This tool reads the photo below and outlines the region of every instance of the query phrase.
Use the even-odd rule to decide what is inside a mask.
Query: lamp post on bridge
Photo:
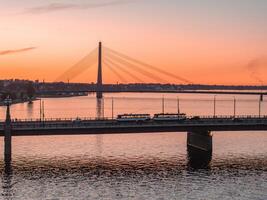
[[[42,120],[42,101],[40,97],[39,102],[39,113],[40,123]]]
[[[213,116],[215,119],[216,115],[216,96],[218,95],[214,95],[213,104]]]
[[[163,94],[162,101],[162,112],[164,115],[165,111],[165,98]]]
[[[180,114],[180,100],[178,96],[177,99],[177,113]]]
[[[234,95],[234,119],[236,116],[236,99]]]
[[[112,103],[111,101],[112,105],[111,104],[112,107],[112,121],[114,118],[114,98],[112,96]]]
[[[260,97],[259,102],[259,119],[261,116],[261,103],[262,101]]]

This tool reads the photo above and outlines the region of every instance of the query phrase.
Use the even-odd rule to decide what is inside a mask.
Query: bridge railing
[[[43,119],[37,118],[29,118],[19,119],[15,118],[11,119],[13,123],[14,122],[35,122],[46,121],[44,122],[49,121],[56,121],[60,122],[63,121],[61,122],[70,121],[87,121],[104,120],[108,120],[112,119],[107,117],[103,118],[86,117],[79,118],[81,117],[76,117],[78,118],[47,118]],[[0,122],[5,122],[5,120],[4,119],[0,119]]]
[[[37,118],[19,119],[15,118],[12,119],[12,122],[24,123],[35,122],[69,122],[88,121],[99,121],[112,120],[112,118],[108,117],[101,118],[89,117],[78,117],[74,118],[47,118],[43,119]],[[193,115],[191,116],[187,116],[187,119],[194,119],[205,120],[224,119],[266,119],[267,117],[267,115],[261,115],[263,116],[255,115],[236,115],[238,116],[230,115],[219,115],[215,116],[203,115]],[[0,119],[0,123],[4,123],[5,121],[4,119]],[[116,118],[113,118],[113,120],[116,120]],[[153,119],[153,118],[154,117],[150,118]]]
[[[243,119],[256,118],[254,119],[263,118],[267,118],[267,115],[260,115],[262,116],[256,115],[218,115],[214,116],[208,115],[204,116],[206,115],[194,115],[192,116],[187,116],[187,118],[191,119],[189,118],[199,117],[201,119],[231,119],[235,118],[239,119]]]
[[[136,122],[127,122],[107,121],[103,121],[102,123],[98,122],[72,123],[67,123],[69,122],[61,123],[56,123],[50,122],[44,123],[14,124],[13,127],[15,129],[37,129],[37,130],[41,128],[41,129],[60,128],[58,129],[74,128],[103,127],[115,126],[118,127],[125,127],[125,126],[129,127],[133,126],[134,127],[142,125],[143,126],[147,126],[145,125],[152,126],[150,125],[162,127],[162,125],[167,126],[177,126],[178,124],[182,126],[202,125],[206,126],[227,125],[246,125],[253,124],[254,126],[259,125],[267,124],[267,121],[262,119],[257,119],[259,120],[253,119],[255,120],[248,120],[250,121],[243,120],[239,121],[225,120],[209,121],[202,120],[204,121],[189,121],[191,120],[180,122],[181,123],[175,122],[170,122],[154,121],[138,123]]]
[[[54,128],[58,129],[73,128],[81,128],[96,127],[101,126],[99,127],[107,126],[105,127],[112,126],[120,127],[129,126],[137,126],[143,125],[141,126],[151,125],[160,126],[164,125],[169,126],[167,125],[174,126],[181,125],[185,126],[200,125],[210,126],[215,125],[249,125],[247,124],[260,125],[267,124],[267,117],[263,118],[238,118],[239,120],[228,118],[221,118],[205,119],[203,118],[199,120],[197,119],[191,120],[193,119],[188,119],[180,121],[159,121],[153,120],[140,122],[132,121],[120,122],[116,120],[103,120],[71,121],[53,121],[49,120],[45,121],[27,121],[15,123],[12,124],[12,128],[17,129],[37,129],[35,130],[44,129],[49,129]],[[0,129],[3,130],[4,126],[4,122],[0,124]]]

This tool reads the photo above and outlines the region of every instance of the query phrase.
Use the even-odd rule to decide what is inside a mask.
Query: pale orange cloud
[[[51,12],[66,10],[73,9],[78,9],[80,10],[94,8],[110,6],[118,5],[123,4],[131,3],[136,1],[138,0],[112,0],[114,1],[104,2],[96,2],[88,4],[76,4],[58,3],[54,3],[42,6],[36,7],[31,8],[27,9],[25,13],[37,14]]]
[[[30,47],[26,48],[12,50],[8,50],[0,51],[0,55],[4,55],[13,54],[20,53],[33,50],[37,48],[35,47]]]

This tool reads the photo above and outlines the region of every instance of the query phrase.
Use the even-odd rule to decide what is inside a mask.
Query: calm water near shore
[[[5,166],[3,159],[3,153],[0,154],[0,167],[1,175],[0,188],[1,194],[0,199],[258,199],[267,200],[267,131],[261,132],[222,132],[214,133],[214,148],[212,160],[209,167],[201,168],[193,167],[187,159],[186,140],[186,133],[161,133],[106,135],[72,136],[21,137],[13,137],[13,160],[11,166]],[[45,99],[45,116],[49,118],[90,117],[104,116],[111,117],[111,97],[114,97],[114,115],[121,113],[148,113],[152,114],[161,112],[162,94],[106,94],[103,102],[97,101],[93,95],[81,97],[49,99]],[[199,95],[179,94],[181,111],[191,115],[213,115],[213,95]],[[253,96],[236,96],[237,102],[236,106],[237,115],[259,115],[259,97]],[[20,104],[12,105],[11,110],[12,118],[39,118],[39,102],[35,100],[33,104]],[[216,115],[233,115],[233,95],[216,95]],[[166,112],[177,112],[177,94],[164,94]],[[267,104],[265,100],[261,105],[261,114],[267,115]],[[0,106],[0,118],[5,119],[5,108]],[[3,152],[3,137],[0,141],[1,152]]]

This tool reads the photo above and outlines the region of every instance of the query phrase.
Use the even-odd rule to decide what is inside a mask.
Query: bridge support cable
[[[112,60],[124,65],[125,66],[126,66],[135,71],[143,75],[144,76],[145,76],[158,82],[168,83],[167,82],[167,81],[149,72],[134,64],[125,60],[126,59],[121,58],[118,56],[107,53],[108,58],[110,58]]]
[[[107,66],[111,72],[113,72],[123,83],[127,83],[127,80],[123,78],[123,76],[119,74],[117,70],[114,69],[114,67],[111,67],[113,66],[107,63],[109,62],[103,61],[104,66]]]
[[[123,68],[125,67],[119,66],[122,64],[115,63],[108,58],[105,58],[105,61],[111,65],[113,66],[117,66],[115,67],[117,68],[121,71],[123,72],[136,81],[138,81],[140,83],[144,83],[144,81],[138,77],[131,73],[125,69]]]
[[[130,57],[119,52],[113,50],[109,48],[105,47],[105,48],[107,51],[108,52],[118,56],[135,63],[142,66],[146,67],[158,72],[159,73],[163,74],[169,77],[171,77],[181,82],[189,84],[193,84],[193,82],[189,80],[173,74],[165,71],[157,67],[147,64],[143,62]]]
[[[97,49],[94,49],[93,51],[86,56],[76,64],[71,67],[65,72],[55,80],[56,82],[63,81],[68,81],[76,77],[85,71],[90,67],[96,64],[97,62],[97,57],[98,53]]]

